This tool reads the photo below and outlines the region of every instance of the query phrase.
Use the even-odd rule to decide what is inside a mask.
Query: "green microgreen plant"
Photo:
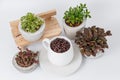
[[[32,13],[28,12],[25,16],[22,16],[20,20],[21,22],[22,29],[26,32],[33,33],[37,31],[38,29],[39,31],[39,29],[44,22],[43,20],[42,20],[38,17]]]
[[[85,19],[90,18],[91,18],[90,13],[90,12],[87,8],[86,4],[79,3],[81,4],[79,5],[78,5],[75,7],[70,7],[68,11],[65,12],[64,15],[63,19],[65,19],[65,23],[71,27],[75,27],[80,25]]]

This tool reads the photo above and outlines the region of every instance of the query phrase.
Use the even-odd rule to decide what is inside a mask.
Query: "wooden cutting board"
[[[45,30],[43,35],[38,41],[40,41],[44,39],[45,38],[49,38],[60,35],[62,30],[61,29],[61,28],[56,18],[52,16],[56,15],[56,10],[51,10],[49,11],[38,14],[37,15],[45,19]],[[24,39],[20,33],[18,29],[19,20],[15,20],[10,22],[11,29],[12,35],[13,33],[13,37],[15,41],[15,43],[16,43],[18,47],[23,48],[27,46],[32,43],[34,43],[34,42],[30,42]],[[37,42],[36,40],[35,43],[36,42]]]

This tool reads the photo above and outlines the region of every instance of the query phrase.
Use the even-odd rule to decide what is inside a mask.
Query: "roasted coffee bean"
[[[53,51],[58,53],[62,53],[67,51],[70,47],[70,43],[64,39],[62,38],[57,38],[51,42],[50,46]]]

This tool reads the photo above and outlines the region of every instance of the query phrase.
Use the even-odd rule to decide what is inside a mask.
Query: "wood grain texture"
[[[50,10],[50,11],[38,14],[37,15],[45,19],[45,30],[43,35],[38,41],[40,41],[44,39],[45,38],[49,38],[60,35],[62,30],[61,29],[61,28],[56,18],[51,16],[57,15],[56,14],[56,11],[54,10]],[[12,21],[10,22],[11,30],[11,31],[13,35],[13,37],[18,47],[23,48],[28,45],[32,43],[34,43],[34,42],[30,42],[24,39],[20,33],[18,29],[19,20],[14,20],[16,21]],[[36,40],[35,43],[36,42],[37,42]]]

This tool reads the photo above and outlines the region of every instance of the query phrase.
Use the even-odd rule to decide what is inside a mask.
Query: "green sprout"
[[[44,23],[43,20],[42,20],[38,17],[32,13],[28,12],[25,16],[21,17],[20,22],[21,20],[21,25],[23,30],[27,32],[33,33],[37,31],[38,29],[39,31],[39,29],[42,25]]]
[[[78,5],[75,7],[70,7],[69,10],[64,13],[64,15],[63,19],[65,19],[65,23],[70,26],[72,27],[79,26],[85,19],[90,18],[91,18],[90,13],[90,12],[87,8],[86,4],[79,3],[81,4],[79,5]]]

